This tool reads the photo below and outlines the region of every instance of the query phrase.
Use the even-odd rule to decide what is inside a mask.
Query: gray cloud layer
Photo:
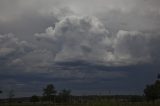
[[[8,65],[10,61],[11,66],[18,67],[26,67],[27,70],[33,69],[37,67],[45,67],[47,70],[54,62],[63,61],[61,62],[70,61],[75,61],[80,60],[102,64],[110,66],[132,65],[142,63],[151,63],[157,61],[159,61],[158,56],[159,48],[159,30],[160,26],[159,22],[159,1],[155,0],[151,1],[135,0],[99,0],[101,1],[93,0],[80,1],[78,0],[49,0],[45,1],[41,0],[24,1],[20,0],[16,0],[12,2],[8,0],[2,0],[0,4],[0,13],[1,11],[0,20],[1,26],[0,32],[4,34],[1,35],[1,39],[7,38],[7,43],[12,41],[9,39],[19,39],[18,41],[14,40],[15,44],[9,44],[13,46],[1,46],[0,51],[0,55],[3,60],[8,62],[0,62]],[[11,32],[15,33],[15,37],[6,37],[7,33]],[[38,39],[45,40],[47,41],[36,41],[33,37],[34,32]],[[4,42],[1,42],[1,45],[8,45]],[[93,5],[88,6],[91,1]],[[22,42],[22,44],[17,44],[17,42]],[[24,49],[23,54],[21,49]],[[44,32],[45,28],[47,30]],[[29,43],[30,45],[26,47]]]
[[[83,1],[79,0],[26,0],[28,1],[22,0],[16,0],[12,1],[8,0],[1,0],[0,7],[0,13],[1,33],[4,32],[9,33],[6,31],[17,32],[34,33],[38,32],[42,32],[45,27],[50,26],[55,23],[56,19],[56,17],[64,16],[64,14],[71,14],[70,11],[66,11],[69,9],[65,9],[68,8],[77,14],[95,16],[101,19],[103,23],[107,23],[108,27],[111,27],[111,29],[117,29],[135,30],[156,31],[160,30],[160,25],[159,21],[160,15],[159,0],[105,0],[87,0]],[[62,12],[59,12],[59,8],[66,8],[61,11]],[[56,15],[60,15],[61,16],[56,16]],[[19,29],[21,30],[16,30]]]
[[[160,56],[159,52],[160,44],[160,1],[158,0],[0,0],[0,76],[0,82],[4,88],[10,85],[10,83],[22,85],[24,88],[31,89],[33,88],[31,86],[35,79],[38,86],[51,82],[53,80],[59,84],[69,86],[75,86],[75,89],[81,89],[86,82],[89,88],[100,87],[105,89],[109,86],[118,88],[120,86],[126,88],[124,81],[128,86],[133,88],[138,86],[130,86],[132,81],[139,82],[141,86],[145,84],[144,82],[152,79],[153,74],[158,72],[158,67],[160,63]],[[139,80],[134,78],[134,75],[139,76]],[[142,75],[147,78],[141,79]],[[106,82],[111,79],[113,81]],[[89,83],[94,83],[91,86]],[[129,73],[131,78],[129,80]],[[97,86],[96,80],[99,85]],[[157,67],[153,66],[157,64]],[[29,79],[29,82],[25,81]],[[135,71],[128,71],[133,70]]]

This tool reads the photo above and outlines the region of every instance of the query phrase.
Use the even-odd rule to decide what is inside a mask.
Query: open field
[[[103,102],[105,101],[101,102],[97,102],[83,103],[74,103],[76,104],[72,103],[59,103],[53,104],[55,103],[50,104],[46,103],[14,103],[10,104],[6,103],[4,104],[0,104],[0,106],[160,106],[160,102],[118,102],[114,101],[116,102],[110,101]]]

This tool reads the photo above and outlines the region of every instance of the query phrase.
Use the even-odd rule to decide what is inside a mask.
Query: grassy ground
[[[4,104],[1,104],[0,106],[160,106],[160,102],[154,102],[156,103],[150,102],[115,102],[111,101],[113,102],[107,101],[105,102],[96,102],[92,103],[94,102],[89,103],[85,103],[81,104],[82,103],[74,104],[68,104],[70,103],[66,104],[49,104],[35,103],[36,104],[30,103],[18,103],[6,104],[8,103]]]

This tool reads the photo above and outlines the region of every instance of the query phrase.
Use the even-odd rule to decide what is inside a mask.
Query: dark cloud
[[[27,73],[13,73],[15,74],[8,73],[8,75],[6,70],[6,73],[0,74],[0,82],[3,86],[0,87],[5,91],[3,96],[7,96],[7,91],[11,89],[11,87],[14,88],[15,92],[16,92],[16,96],[20,96],[22,95],[29,96],[35,93],[39,95],[43,94],[42,93],[42,89],[45,85],[49,83],[53,83],[56,87],[57,90],[60,90],[64,88],[72,89],[73,93],[76,94],[96,94],[92,92],[107,94],[109,90],[111,90],[113,94],[141,94],[143,89],[146,84],[151,83],[155,80],[156,72],[158,72],[157,68],[160,66],[153,65],[145,65],[118,67],[105,67],[107,66],[93,64],[80,61],[75,61],[77,62],[70,62],[56,63],[52,68],[50,72],[45,74],[44,73],[30,72],[32,73],[25,72]],[[65,72],[67,77],[64,76],[60,76],[64,73],[58,73],[63,71]],[[100,73],[103,74],[104,77],[101,77]],[[79,76],[80,72],[83,77]],[[72,77],[68,77],[69,73]]]
[[[22,95],[25,91],[24,95],[31,94],[37,90],[33,86],[38,86],[42,88],[48,83],[55,83],[58,88],[62,88],[66,86],[69,88],[74,89],[74,92],[88,91],[91,87],[94,92],[98,89],[102,88],[103,90],[110,89],[117,90],[119,89],[128,91],[132,88],[133,91],[141,92],[141,90],[146,83],[154,80],[153,76],[158,72],[160,61],[159,57],[160,57],[159,51],[160,45],[160,13],[159,0],[84,0],[86,1],[78,0],[13,0],[15,1],[7,0],[1,0],[0,3],[0,76],[0,81],[3,89],[7,88],[10,89],[12,85],[17,86],[16,89],[22,90],[18,95]],[[137,85],[137,81],[140,87],[136,89]],[[40,94],[41,88],[37,92]]]

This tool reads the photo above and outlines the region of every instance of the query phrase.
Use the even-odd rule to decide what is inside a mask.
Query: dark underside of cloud
[[[13,1],[5,0],[1,0],[0,3],[0,84],[1,82],[0,89],[4,90],[3,96],[6,97],[7,93],[11,88],[15,89],[17,96],[28,96],[36,93],[40,95],[44,86],[49,83],[54,83],[58,90],[65,88],[72,89],[74,94],[82,94],[107,93],[108,90],[112,90],[114,94],[142,94],[143,89],[146,84],[150,83],[156,79],[156,75],[159,71],[160,67],[160,16],[159,0],[153,0],[152,1],[146,0],[101,0],[97,2],[97,0],[92,0],[94,6],[90,5],[91,0],[86,0],[85,2],[78,0],[45,0],[47,1],[39,0],[28,1],[22,0],[17,0]]]
[[[128,66],[114,67],[110,67],[102,65],[98,65],[81,61],[74,61],[72,62],[60,62],[55,64],[47,73],[25,72],[25,73],[20,71],[22,70],[17,71],[13,70],[5,70],[6,73],[1,73],[0,77],[0,81],[3,86],[1,88],[6,92],[8,92],[11,88],[11,87],[15,89],[17,97],[18,96],[29,96],[36,93],[36,94],[40,95],[42,94],[42,90],[46,84],[50,83],[54,83],[54,86],[55,84],[57,90],[62,90],[60,89],[66,88],[71,89],[73,94],[79,95],[86,94],[84,95],[91,94],[108,94],[108,91],[112,91],[112,94],[143,94],[143,90],[146,84],[151,83],[155,80],[156,73],[158,73],[159,65],[152,64],[145,66],[147,65]],[[17,73],[12,73],[9,71],[13,71]],[[6,94],[4,93],[4,97],[6,97]]]

